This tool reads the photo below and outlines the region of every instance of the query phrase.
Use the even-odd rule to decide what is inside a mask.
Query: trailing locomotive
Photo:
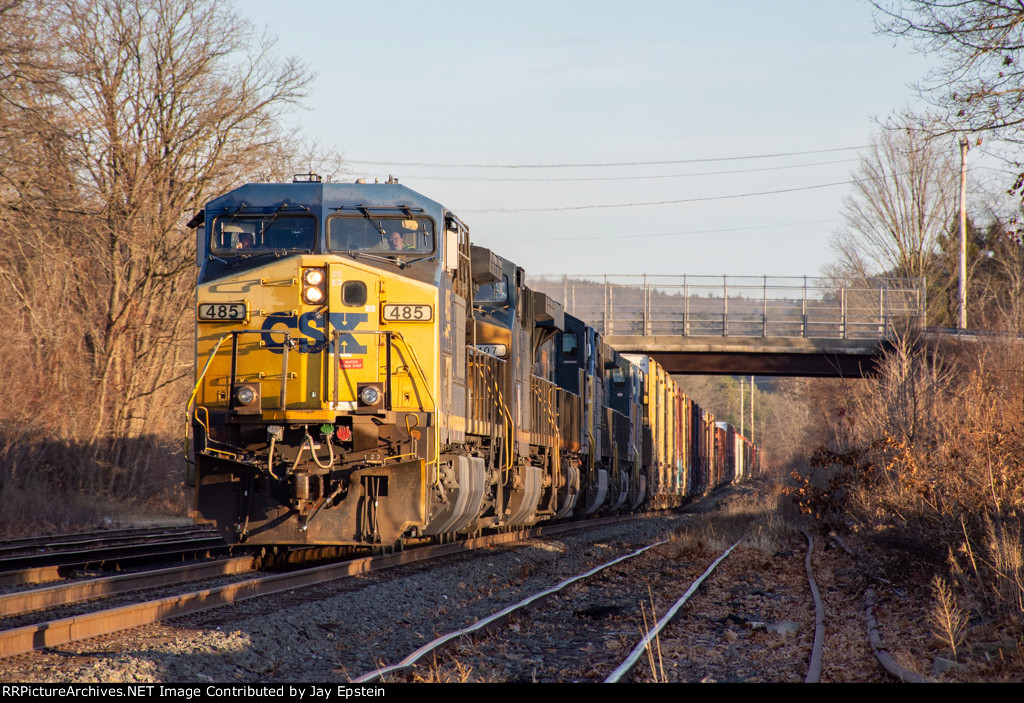
[[[687,497],[757,472],[757,454],[750,442],[691,402],[657,363],[647,357],[618,354],[589,325],[565,313],[558,301],[525,286],[523,269],[484,248],[472,245],[464,222],[443,206],[399,184],[324,183],[311,174],[290,184],[248,184],[211,201],[190,223],[197,235],[196,384],[188,403],[189,477],[195,488],[197,521],[214,523],[230,543],[393,545],[408,537],[444,537],[606,512],[678,505]]]

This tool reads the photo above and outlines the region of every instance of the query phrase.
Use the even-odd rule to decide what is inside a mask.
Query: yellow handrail
[[[229,331],[221,334],[214,347],[210,353],[202,371],[199,375],[186,405],[185,414],[186,425],[185,432],[185,458],[187,463],[195,463],[195,457],[194,453],[190,454],[190,439],[191,419],[193,408],[193,403],[195,400],[200,386],[219,348],[223,342],[232,332]]]

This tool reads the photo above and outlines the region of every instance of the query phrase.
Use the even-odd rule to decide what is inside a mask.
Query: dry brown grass
[[[183,516],[187,514],[189,496],[183,482],[183,458],[165,442],[162,454],[159,446],[153,451],[157,456],[146,469],[131,475],[131,487],[124,485],[127,474],[112,467],[103,474],[93,474],[92,478],[107,477],[102,486],[89,481],[81,482],[75,470],[76,451],[73,447],[37,442],[0,453],[7,463],[0,463],[0,536],[17,536],[92,529],[102,526],[115,526],[128,518],[141,515],[158,516]]]
[[[781,485],[773,482],[762,485],[748,493],[732,495],[721,501],[716,509],[708,513],[695,515],[693,522],[675,532],[666,548],[667,553],[677,558],[684,558],[694,552],[721,552],[742,538],[744,545],[770,555],[782,549],[788,535],[793,528],[789,520],[794,514],[790,500],[785,494]]]
[[[955,656],[994,630],[1016,643],[1018,653],[1024,640],[1024,556],[1021,539],[1024,520],[1024,348],[1018,341],[994,338],[988,341],[942,344],[929,351],[907,339],[884,362],[877,378],[858,385],[850,384],[828,401],[842,409],[834,413],[834,433],[816,454],[809,470],[793,473],[797,484],[790,489],[802,510],[838,530],[856,529],[903,550],[937,574],[932,628]]]
[[[935,576],[932,583],[935,605],[933,610],[930,614],[930,621],[936,638],[948,645],[953,653],[954,660],[957,660],[957,649],[963,640],[968,619],[957,603],[955,595],[945,579],[939,576]]]

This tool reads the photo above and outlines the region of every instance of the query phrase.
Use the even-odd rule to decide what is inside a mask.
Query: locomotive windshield
[[[315,218],[308,216],[284,215],[277,214],[255,215],[225,215],[216,219],[212,231],[212,250],[221,256],[228,255],[244,256],[255,253],[270,252],[312,252],[316,242],[317,224]]]
[[[372,252],[382,255],[391,256],[399,254],[428,254],[434,252],[434,226],[432,220],[422,218],[375,216],[371,217],[349,216],[335,216],[328,221],[328,249],[337,252]]]

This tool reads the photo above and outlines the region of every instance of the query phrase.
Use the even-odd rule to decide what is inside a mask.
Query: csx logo
[[[298,316],[287,313],[274,313],[267,316],[262,326],[261,338],[266,348],[274,353],[282,353],[284,338],[282,332],[296,330],[303,336],[298,339],[297,352],[302,353],[318,353],[326,349],[330,353],[334,352],[332,340],[334,330],[338,332],[338,342],[341,354],[367,354],[367,346],[356,341],[356,335],[352,334],[361,323],[368,321],[368,313],[332,312],[325,314],[317,312],[308,312]],[[325,323],[329,323],[329,327],[325,328]]]

